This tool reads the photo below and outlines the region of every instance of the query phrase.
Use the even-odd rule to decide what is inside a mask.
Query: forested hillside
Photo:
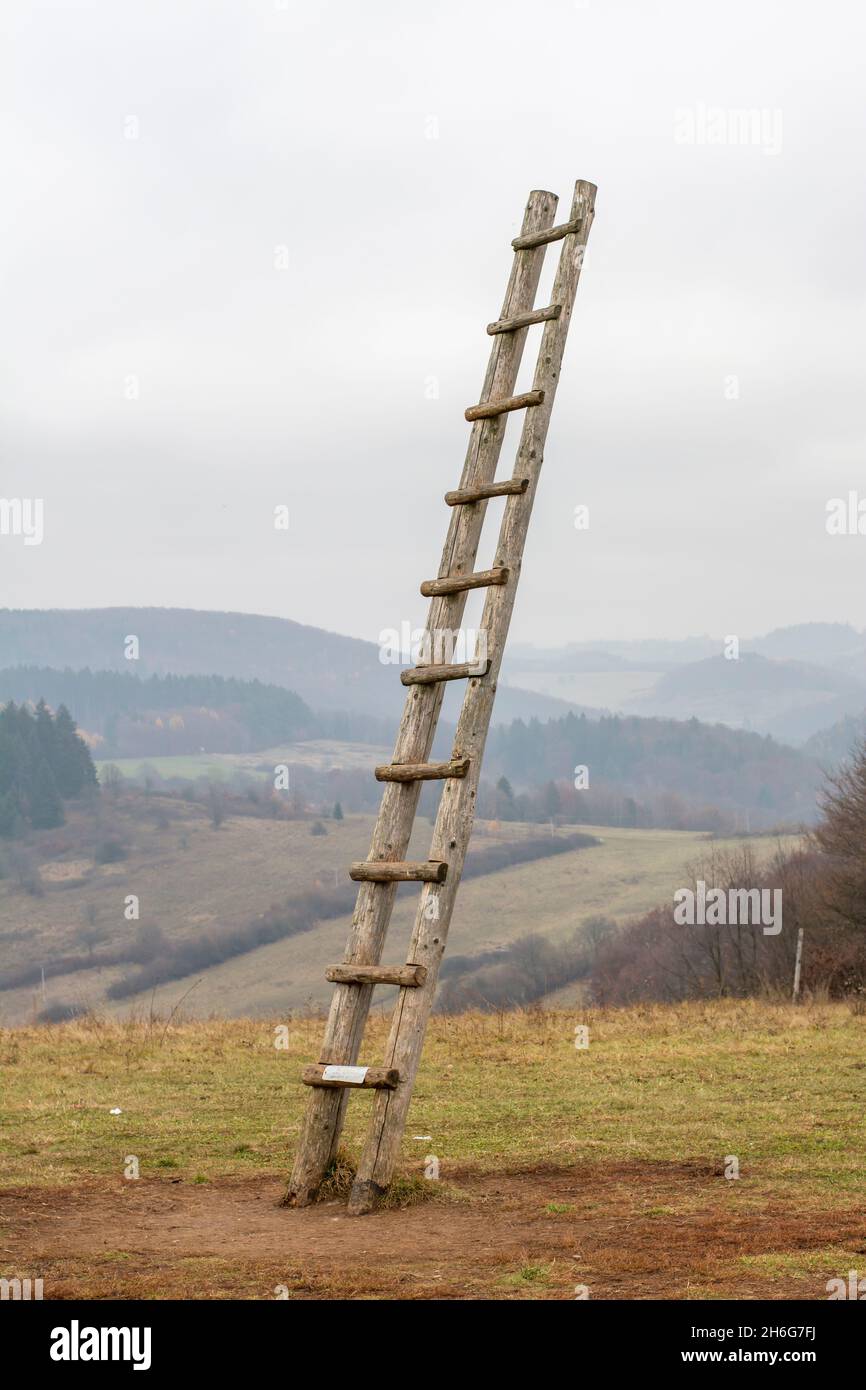
[[[0,671],[0,700],[31,701],[44,699],[53,707],[63,704],[73,711],[79,724],[92,736],[100,757],[162,756],[197,751],[242,752],[266,747],[277,742],[321,736],[322,724],[299,696],[283,687],[219,676],[152,676],[144,679],[126,672],[19,667]]]
[[[807,755],[829,770],[835,769],[844,762],[853,758],[866,737],[866,715],[846,717],[835,724],[814,734],[805,744],[803,750]]]
[[[821,775],[817,763],[799,751],[776,742],[770,737],[699,722],[635,717],[608,717],[597,720],[571,714],[543,723],[517,721],[491,732],[486,759],[487,776],[502,774],[517,788],[553,782],[561,809],[572,818],[582,819],[581,802],[589,804],[602,788],[615,788],[640,803],[657,803],[662,793],[675,794],[690,806],[749,809],[767,826],[778,820],[812,819]],[[577,768],[585,768],[586,788],[575,788]],[[597,806],[585,819],[600,823]],[[499,815],[507,815],[507,808],[500,807]]]

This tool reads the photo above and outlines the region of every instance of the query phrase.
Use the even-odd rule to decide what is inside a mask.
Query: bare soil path
[[[794,1210],[705,1164],[634,1162],[565,1168],[545,1167],[493,1174],[458,1169],[445,1172],[436,1200],[351,1219],[337,1201],[294,1212],[278,1206],[284,1185],[270,1176],[196,1183],[168,1179],[128,1181],[103,1179],[68,1189],[18,1188],[0,1193],[0,1275],[44,1278],[45,1298],[223,1298],[574,1299],[576,1286],[585,1284],[595,1299],[726,1298],[826,1299],[826,1280],[844,1274],[830,1248],[866,1254],[865,1222],[855,1210]]]

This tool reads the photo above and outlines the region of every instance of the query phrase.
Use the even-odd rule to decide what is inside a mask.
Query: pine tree
[[[65,798],[77,796],[89,788],[95,789],[98,784],[94,765],[89,749],[79,733],[76,725],[65,705],[59,706],[54,723],[56,742],[56,760],[53,764],[59,793]]]
[[[543,797],[543,808],[546,815],[552,818],[560,813],[561,809],[561,804],[560,795],[555,783],[551,780],[547,784],[544,790]]]
[[[36,706],[35,730],[41,753],[51,768],[55,768],[57,764],[58,752],[58,740],[57,731],[50,712],[43,697]]]
[[[26,715],[26,711],[20,710],[11,702],[0,711],[0,796],[10,793],[18,815],[22,817],[30,799],[36,748],[29,747],[27,718],[22,720],[21,716]]]
[[[340,803],[338,800],[333,807],[333,819],[336,821],[342,821],[344,818],[344,814]]]
[[[62,802],[53,773],[43,757],[37,767],[29,810],[31,825],[37,829],[45,829],[54,828],[65,823]]]
[[[0,793],[0,838],[13,838],[19,831],[23,823],[19,811],[17,799],[13,790],[9,789],[4,793]]]
[[[513,789],[507,778],[503,774],[496,784],[495,813],[497,819],[509,821],[515,819],[515,810]]]

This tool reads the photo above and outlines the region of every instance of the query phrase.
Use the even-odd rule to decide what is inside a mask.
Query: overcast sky
[[[524,642],[758,632],[806,619],[866,623],[866,535],[828,536],[826,503],[855,489],[866,500],[865,10],[858,3],[461,0],[460,4],[359,0],[96,0],[90,4],[5,1],[1,497],[45,499],[43,544],[0,534],[0,606],[164,605],[268,613],[367,638],[427,612],[417,584],[436,573],[447,517],[441,494],[458,483],[469,431],[462,410],[478,398],[490,344],[483,328],[498,315],[527,192],[556,191],[564,217],[576,177],[598,184],[597,208],[556,403],[512,632]],[[499,476],[509,475],[520,419],[510,422]],[[529,336],[521,385],[530,377],[538,338]],[[289,532],[274,530],[276,505],[289,506]],[[574,530],[577,505],[589,506],[590,530]],[[744,141],[737,110],[759,112]],[[485,562],[500,512],[489,509]],[[555,269],[551,252],[538,303]]]

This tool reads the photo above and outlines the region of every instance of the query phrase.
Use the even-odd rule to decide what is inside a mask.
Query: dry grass
[[[735,1154],[744,1173],[760,1171],[765,1191],[794,1183],[808,1194],[831,1188],[841,1196],[866,1192],[862,1163],[865,1019],[841,1004],[793,1007],[746,1000],[669,1007],[649,1006],[620,1011],[538,1012],[433,1018],[404,1143],[404,1173],[419,1174],[426,1154],[435,1153],[444,1166],[468,1164],[490,1170],[541,1162],[563,1164],[626,1159],[721,1164]],[[124,1155],[136,1154],[145,1173],[172,1167],[180,1176],[214,1178],[255,1172],[284,1175],[301,1117],[305,1089],[298,1084],[299,1067],[319,1052],[320,1019],[292,1019],[285,1051],[275,1048],[274,1024],[249,1020],[154,1023],[90,1019],[74,1024],[0,1032],[0,1056],[5,1078],[0,1145],[3,1184],[64,1185],[95,1174],[121,1173]],[[344,1136],[348,1155],[357,1152],[370,1097],[353,1096]],[[385,1020],[371,1020],[364,1060],[377,1061],[384,1043]],[[574,1027],[589,1025],[590,1047],[574,1048]]]

